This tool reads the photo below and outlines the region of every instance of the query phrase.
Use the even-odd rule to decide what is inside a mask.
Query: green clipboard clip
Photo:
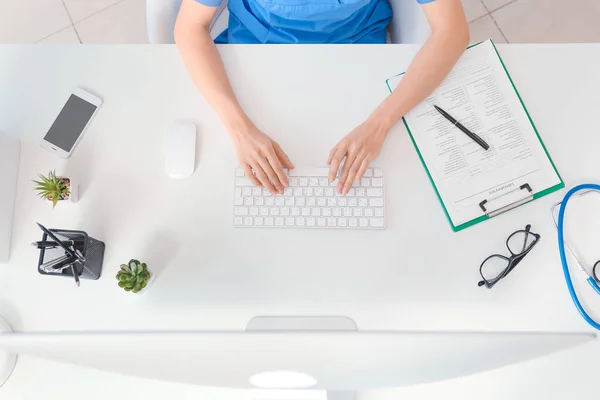
[[[503,194],[484,200],[479,203],[479,206],[488,218],[491,218],[517,207],[535,199],[532,187],[527,183],[521,184],[521,186]]]

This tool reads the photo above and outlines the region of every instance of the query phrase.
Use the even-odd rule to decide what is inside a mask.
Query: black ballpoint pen
[[[436,105],[434,107],[440,114],[454,125],[468,136],[485,150],[488,150],[490,146],[480,137],[474,133],[470,131],[459,122],[451,116],[445,111]]]

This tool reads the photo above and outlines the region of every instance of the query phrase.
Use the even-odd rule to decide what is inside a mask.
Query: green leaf
[[[118,283],[118,286],[122,288],[125,288],[125,282],[122,282],[122,281]]]
[[[122,270],[128,273],[131,273],[131,271],[128,265],[124,264],[121,264],[121,270]]]
[[[129,287],[124,287],[124,290],[126,291],[130,291],[133,289]]]

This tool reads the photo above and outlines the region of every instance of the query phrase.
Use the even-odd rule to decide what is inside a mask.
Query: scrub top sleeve
[[[434,0],[418,0],[416,1],[420,4],[426,4],[428,3],[436,1]],[[197,1],[199,0],[195,0]],[[201,0],[203,1],[205,0]]]
[[[214,7],[218,7],[222,2],[222,0],[194,0],[198,3],[208,6]],[[426,1],[428,0],[424,0]]]

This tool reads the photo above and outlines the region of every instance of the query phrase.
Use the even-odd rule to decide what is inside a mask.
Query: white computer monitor
[[[25,333],[3,334],[0,338],[0,347],[6,350],[118,373],[168,381],[234,388],[262,387],[292,389],[318,389],[343,392],[426,383],[480,372],[529,360],[594,340],[594,333],[457,332],[367,331],[336,329],[319,330],[313,328],[309,330],[297,329],[257,329],[249,331],[175,331],[153,332],[87,332]]]

